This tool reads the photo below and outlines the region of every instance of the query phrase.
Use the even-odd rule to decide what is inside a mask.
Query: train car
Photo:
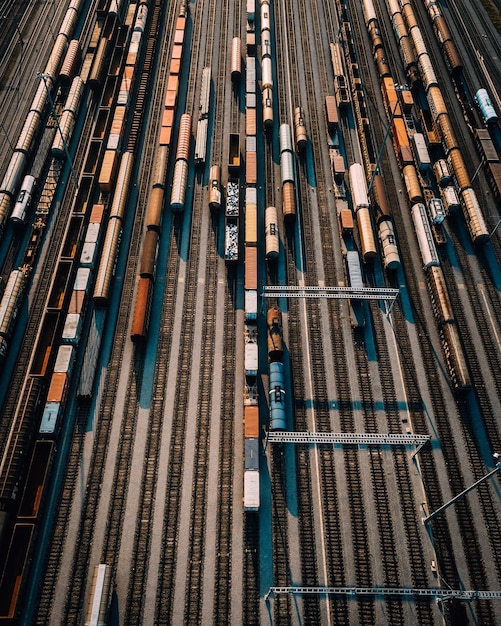
[[[222,197],[221,188],[221,168],[219,165],[215,165],[210,168],[209,183],[209,207],[211,211],[215,212],[220,210],[221,206]]]
[[[109,220],[103,245],[102,253],[95,284],[93,298],[94,302],[97,307],[102,307],[107,306],[108,301],[115,269],[116,257],[122,233],[122,219],[115,217]]]
[[[429,155],[428,150],[424,137],[423,133],[414,133],[412,137],[412,145],[414,152],[415,158],[418,165],[418,169],[425,174],[431,166],[431,160]]]
[[[244,473],[244,510],[247,512],[258,512],[260,505],[260,490],[259,473],[258,471],[246,470]]]
[[[328,95],[325,98],[325,111],[327,127],[329,133],[335,133],[337,129],[339,120],[336,100],[334,96]]]
[[[372,206],[374,210],[377,224],[384,220],[391,219],[391,213],[386,192],[384,180],[380,174],[376,174],[373,179],[371,192]]]
[[[107,623],[107,619],[113,591],[112,582],[112,567],[106,564],[99,564],[94,567],[89,600],[88,599],[85,621],[85,626],[101,626]]]
[[[440,188],[440,192],[442,200],[445,210],[446,214],[451,214],[457,212],[460,208],[460,202],[459,197],[456,190],[454,186],[448,186],[444,188]]]
[[[139,343],[147,339],[151,301],[153,290],[153,284],[151,278],[139,278],[139,279],[130,336],[133,343]]]
[[[360,262],[360,257],[358,251],[346,251],[346,270],[347,282],[349,286],[355,289],[362,289],[364,286],[362,275],[362,270]],[[351,325],[355,328],[363,327],[365,324],[365,319],[362,301],[357,299],[350,299],[350,315]]]
[[[442,224],[446,216],[445,209],[441,198],[431,197],[428,203],[428,212],[432,223],[437,225],[438,224]]]
[[[354,223],[353,218],[353,214],[350,208],[341,208],[338,214],[339,222],[342,236],[351,238],[353,235]]]
[[[356,217],[361,248],[362,256],[365,263],[369,263],[373,261],[377,255],[377,250],[372,223],[370,211],[368,207],[361,207],[356,212]]]
[[[224,260],[227,265],[232,265],[238,262],[239,256],[239,232],[238,217],[226,217],[225,222],[224,254]]]
[[[279,255],[279,242],[278,219],[278,213],[276,207],[271,206],[266,208],[265,215],[265,256],[267,261],[271,262],[277,260]]]
[[[19,269],[11,271],[0,302],[0,357],[5,356],[20,306],[23,298],[27,280],[26,273]]]
[[[259,409],[257,405],[244,405],[244,438],[259,438]]]
[[[449,371],[449,374],[454,387],[458,392],[462,392],[470,390],[472,386],[471,379],[467,362],[458,329],[455,323],[447,323],[442,326],[441,331],[443,338],[444,345],[443,346]]]
[[[153,230],[147,230],[144,237],[143,248],[141,256],[140,270],[139,273],[141,278],[154,278],[157,250],[159,235],[157,231],[152,229]]]
[[[464,216],[472,242],[476,245],[480,245],[489,240],[489,233],[475,192],[473,188],[461,189],[461,204]]]
[[[257,248],[253,246],[246,246],[245,249],[244,272],[244,288],[247,290],[252,290],[256,291],[258,287],[258,261]]]
[[[226,190],[226,194],[225,215],[228,217],[238,217],[240,212],[240,185],[238,179],[229,178],[227,184]]]
[[[277,361],[281,361],[283,357],[283,344],[282,321],[282,312],[276,307],[271,307],[267,313],[267,319],[268,335],[267,339],[268,349],[268,356],[269,362]]]
[[[353,207],[355,211],[357,211],[362,208],[369,208],[369,202],[367,194],[367,185],[364,171],[362,165],[358,163],[353,163],[349,169],[349,176]]]
[[[379,221],[378,228],[379,240],[380,240],[384,269],[395,271],[400,267],[401,263],[396,241],[396,237],[394,231],[393,223],[390,219]]]
[[[416,203],[423,202],[424,198],[423,193],[419,179],[416,169],[414,165],[406,165],[402,171],[404,182],[409,200],[411,205]]]
[[[257,318],[258,308],[258,298],[257,289],[244,289],[244,302],[245,322],[256,322]]]
[[[439,257],[435,245],[430,225],[428,220],[426,208],[423,203],[417,203],[412,206],[411,212],[423,264],[423,267],[427,269],[432,266],[440,266]]]
[[[478,90],[475,94],[475,100],[480,111],[484,123],[487,127],[496,125],[498,121],[498,116],[493,106],[488,93],[486,89],[483,88]]]
[[[282,210],[285,224],[291,224],[295,221],[296,217],[296,207],[295,188],[293,182],[285,182],[282,186]]]
[[[165,194],[163,187],[156,186],[152,188],[148,202],[146,218],[146,223],[147,229],[155,230],[160,233],[160,226],[162,218],[163,205]]]
[[[239,82],[241,77],[241,66],[242,62],[241,55],[241,41],[240,37],[235,37],[232,39],[230,67],[231,77],[232,82]]]
[[[230,133],[229,136],[228,168],[228,171],[233,174],[238,173],[240,166],[240,133]]]
[[[254,384],[258,371],[258,346],[257,341],[246,341],[244,351],[244,366],[246,379],[250,380],[251,384]]]
[[[304,120],[304,110],[301,106],[295,108],[294,115],[294,122],[296,145],[298,150],[303,151],[307,145],[308,137]]]
[[[269,370],[270,374],[269,385],[270,417],[270,429],[276,431],[283,431],[287,430],[287,421],[285,405],[284,372],[282,363],[278,361],[274,361],[269,364]]]
[[[244,438],[244,470],[250,470],[259,471],[259,439],[255,438]]]
[[[22,608],[22,599],[27,580],[27,570],[37,531],[35,523],[16,523],[11,538],[10,544],[4,556],[4,572],[0,584],[0,620],[12,620],[6,623],[16,623]]]
[[[78,39],[72,39],[69,43],[64,60],[59,73],[59,78],[63,86],[66,86],[70,84],[76,74],[82,58],[82,48]]]
[[[26,222],[27,215],[31,202],[34,188],[36,184],[36,180],[34,176],[30,175],[26,175],[23,180],[20,191],[17,197],[16,202],[12,211],[10,218],[12,222],[18,225],[24,225]]]
[[[427,271],[427,276],[430,288],[435,316],[439,324],[453,323],[455,320],[442,268],[437,266],[430,266]]]
[[[55,443],[52,441],[44,441],[38,440],[35,443],[30,463],[26,482],[25,483],[18,513],[18,519],[23,522],[38,520],[45,493],[45,490],[55,450]]]
[[[433,168],[438,185],[442,188],[452,185],[452,178],[450,170],[446,160],[444,159],[439,159],[434,163]]]
[[[183,159],[178,159],[175,164],[174,169],[173,179],[170,203],[171,210],[174,212],[180,212],[184,210],[188,172],[188,163]]]
[[[272,129],[274,121],[273,108],[273,93],[271,87],[267,87],[262,90],[262,99],[263,121],[263,127],[265,132],[268,132]]]

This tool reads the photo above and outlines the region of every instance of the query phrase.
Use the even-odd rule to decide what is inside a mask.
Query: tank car
[[[466,391],[471,389],[471,379],[466,358],[456,323],[447,323],[442,326],[441,331],[443,337],[444,345],[443,346],[449,371],[449,374],[454,387],[458,391]]]
[[[498,121],[498,116],[493,106],[488,93],[486,89],[483,88],[478,90],[475,94],[475,100],[480,111],[483,121],[486,126],[494,126]]]
[[[401,263],[398,250],[392,221],[388,219],[379,222],[378,228],[379,238],[381,246],[384,267],[388,270],[396,270],[400,267]]]
[[[139,278],[137,292],[131,329],[131,342],[138,343],[146,340],[148,331],[151,302],[153,291],[153,281],[150,277]]]
[[[295,188],[293,182],[285,182],[282,186],[282,209],[285,223],[287,224],[291,223],[295,220],[296,216]]]
[[[308,137],[304,120],[304,108],[300,106],[295,108],[294,115],[294,121],[295,133],[296,145],[299,151],[304,150],[307,144]]]
[[[270,372],[269,387],[270,413],[270,430],[283,431],[287,430],[287,422],[285,404],[284,373],[283,365],[280,361],[275,361],[270,364],[269,368]]]
[[[215,165],[210,168],[209,185],[209,207],[211,211],[218,211],[221,207],[221,201],[222,197],[221,190],[221,168],[219,165]]]
[[[170,205],[173,212],[180,212],[184,210],[186,189],[188,172],[188,163],[183,159],[178,159],[175,163],[171,196]]]
[[[363,260],[367,263],[373,261],[377,254],[377,250],[369,208],[365,207],[357,209],[356,216]]]
[[[159,236],[157,230],[147,230],[144,237],[143,250],[142,249],[140,268],[140,276],[143,278],[154,278],[155,264],[156,259],[158,238]]]
[[[153,229],[159,231],[161,222],[164,197],[164,189],[161,187],[154,187],[152,188],[148,202],[146,217],[146,223],[147,229]]]
[[[489,233],[475,192],[473,188],[461,189],[461,196],[463,212],[470,236],[471,239],[474,244],[484,244],[489,238]]]
[[[262,90],[262,98],[263,120],[263,125],[265,132],[270,131],[273,126],[274,119],[273,112],[273,92],[271,88],[267,87]]]
[[[20,225],[26,224],[26,216],[31,203],[33,191],[36,183],[35,177],[31,175],[24,176],[20,191],[19,193],[10,218],[13,223]]]
[[[12,271],[10,275],[0,302],[0,358],[5,355],[22,299],[26,285],[26,275],[20,268]]]
[[[277,207],[271,206],[266,208],[265,217],[265,253],[267,261],[274,261],[278,258],[279,252],[278,218]]]
[[[240,81],[241,73],[241,39],[238,37],[234,37],[232,40],[231,55],[230,69],[231,75],[231,79],[234,83]]]

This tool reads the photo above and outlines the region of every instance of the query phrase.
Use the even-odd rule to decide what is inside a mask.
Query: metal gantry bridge
[[[390,310],[399,293],[399,289],[383,287],[333,287],[311,286],[272,286],[264,285],[262,293],[262,298],[277,298],[281,297],[294,298],[317,298],[321,297],[335,299],[376,300],[385,300],[391,303]]]
[[[341,433],[307,432],[273,431],[267,431],[265,446],[270,443],[315,444],[373,446],[416,446],[413,456],[432,438],[428,435],[411,434],[365,433]]]
[[[501,599],[501,591],[458,590],[437,588],[423,588],[401,587],[394,588],[382,587],[329,587],[325,586],[313,587],[290,586],[288,587],[270,587],[268,592],[265,597],[266,601],[272,595],[284,594],[307,595],[342,595],[355,596],[360,595],[383,596],[398,596],[402,597],[409,596],[425,596],[445,600],[460,599],[468,601],[480,599]]]

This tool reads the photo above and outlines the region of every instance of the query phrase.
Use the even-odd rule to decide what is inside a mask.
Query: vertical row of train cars
[[[12,428],[16,436],[9,439],[0,474],[0,534],[5,556],[0,567],[0,620],[16,620],[19,616],[28,568],[44,507],[67,403],[77,397],[90,399],[116,259],[129,192],[134,155],[125,149],[134,107],[130,107],[140,76],[138,70],[144,51],[144,36],[150,1],[126,2],[104,1],[97,6],[95,27],[89,44],[83,54],[78,40],[70,40],[81,9],[80,2],[72,0],[45,72],[2,184],[0,221],[3,226],[16,196],[15,190],[37,148],[36,136],[45,129],[49,113],[62,115],[58,120],[60,131],[46,157],[54,163],[66,159],[78,108],[83,103],[96,108],[90,148],[83,164],[66,231],[61,242],[61,255],[50,284],[47,306],[43,314],[39,336],[27,374],[27,381],[12,420]],[[2,354],[8,349],[17,312],[36,258],[32,244],[34,237],[40,238],[47,219],[38,208],[29,249],[24,257],[32,260],[10,274],[0,305],[0,333]],[[86,624],[104,623],[112,588],[112,571],[107,564],[97,566],[92,585]],[[11,218],[19,224],[26,221],[26,212],[35,182],[25,175]],[[47,98],[49,93],[54,104],[48,111]],[[181,13],[186,13],[186,4],[181,2]],[[73,375],[78,361],[78,373]]]

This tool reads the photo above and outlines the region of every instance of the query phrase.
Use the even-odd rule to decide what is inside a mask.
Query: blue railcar
[[[270,388],[269,392],[270,402],[270,426],[271,430],[287,430],[286,420],[285,399],[283,363],[279,362],[272,362],[270,365]]]

